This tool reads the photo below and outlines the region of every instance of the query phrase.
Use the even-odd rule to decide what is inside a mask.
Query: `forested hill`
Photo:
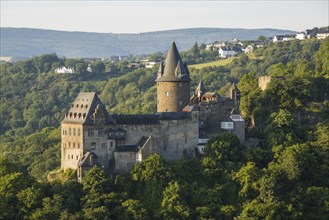
[[[129,174],[112,177],[96,166],[86,173],[82,183],[78,183],[72,170],[60,171],[60,122],[79,92],[96,92],[111,113],[153,113],[156,108],[156,93],[155,82],[158,66],[148,69],[141,67],[134,67],[124,60],[115,63],[107,62],[100,72],[81,71],[76,74],[55,74],[54,69],[61,65],[81,67],[88,66],[83,59],[72,59],[60,58],[55,54],[47,54],[14,63],[0,63],[0,219],[147,219],[214,219],[218,220],[235,219],[306,219],[327,220],[329,215],[329,54],[329,38],[323,41],[314,38],[302,41],[296,40],[268,44],[255,49],[251,55],[242,53],[223,66],[210,66],[198,69],[189,66],[192,93],[201,79],[208,91],[217,91],[223,96],[234,81],[241,92],[240,110],[249,125],[246,133],[249,144],[240,142],[234,134],[228,133],[213,138],[207,143],[204,156],[188,160],[166,162],[155,153],[135,166]],[[216,52],[208,51],[196,44],[190,49],[181,53],[182,59],[192,63],[204,63],[218,56]],[[258,77],[264,75],[273,77],[265,90],[261,91],[258,86]],[[98,66],[96,60],[91,68]]]
[[[132,34],[95,33],[83,32],[71,32],[50,30],[23,28],[1,28],[1,56],[12,56],[27,57],[54,52],[61,56],[72,57],[102,57],[115,55],[142,54],[148,54],[160,51],[162,52],[168,49],[168,46],[173,39],[179,43],[180,50],[185,50],[191,47],[195,42],[202,43],[210,43],[219,40],[231,40],[235,38],[242,40],[249,40],[256,39],[261,35],[268,37],[272,37],[278,34],[290,34],[294,31],[274,29],[243,29],[221,28],[198,28],[182,29]]]

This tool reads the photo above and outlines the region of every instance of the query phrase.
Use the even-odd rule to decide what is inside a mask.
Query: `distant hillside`
[[[142,54],[148,54],[160,51],[164,51],[168,49],[170,42],[174,39],[177,43],[179,50],[185,50],[191,47],[195,42],[202,43],[210,43],[217,40],[231,40],[235,38],[242,40],[249,40],[256,39],[261,35],[269,37],[279,34],[290,34],[294,31],[273,29],[252,29],[208,28],[200,28],[182,29],[132,34],[95,33],[83,32],[71,32],[39,29],[23,28],[1,28],[1,56],[33,56],[42,54],[56,52],[59,56],[74,57],[102,57],[115,55]]]

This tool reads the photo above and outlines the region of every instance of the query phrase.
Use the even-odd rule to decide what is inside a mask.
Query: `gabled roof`
[[[78,165],[80,167],[91,167],[95,165],[99,165],[99,162],[98,162],[96,154],[95,154],[91,152],[86,152],[83,157],[79,160]]]
[[[157,116],[158,116],[159,120],[175,120],[190,119],[192,117],[190,112],[159,112],[154,114]]]
[[[66,123],[81,124],[94,124],[97,119],[97,117],[101,117],[107,125],[108,124],[114,124],[113,120],[110,116],[104,105],[102,103],[95,92],[80,92],[75,100],[71,105],[71,107],[68,112],[68,113],[65,114],[65,117],[62,122]]]
[[[116,146],[115,148],[115,152],[138,152],[140,148],[139,147],[138,145],[119,145],[121,146]]]
[[[159,124],[158,117],[153,114],[139,114],[135,115],[112,115],[111,117],[116,122],[114,123],[119,125],[122,124]]]
[[[115,151],[116,152],[137,152],[144,147],[144,146],[151,138],[151,136],[148,137],[144,136],[143,136],[136,145],[124,145],[116,146]]]
[[[157,82],[179,82],[179,81],[183,82],[187,82],[191,81],[186,63],[183,63],[183,62],[180,56],[177,48],[175,42],[172,42],[172,44],[169,50],[166,58],[165,63],[161,63],[159,68]]]

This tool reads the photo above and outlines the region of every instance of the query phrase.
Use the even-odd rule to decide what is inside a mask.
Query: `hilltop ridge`
[[[268,28],[260,29],[224,28],[192,28],[169,30],[131,34],[102,33],[84,32],[73,32],[41,29],[25,28],[17,28],[1,27],[1,56],[11,56],[15,57],[20,56],[30,57],[42,54],[54,52],[61,56],[72,57],[103,57],[115,55],[127,55],[148,54],[167,50],[168,45],[173,39],[180,42],[180,50],[184,51],[191,47],[195,42],[202,43],[209,43],[218,40],[231,40],[235,38],[242,40],[247,40],[256,39],[261,35],[268,37],[272,37],[279,34],[290,34],[296,32],[288,30],[272,29]]]

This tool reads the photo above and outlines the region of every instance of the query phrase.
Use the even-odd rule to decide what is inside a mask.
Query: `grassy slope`
[[[190,68],[194,68],[199,69],[210,66],[224,66],[232,62],[234,58],[229,58],[227,59],[223,59],[211,62],[199,64],[191,65],[189,65]]]

